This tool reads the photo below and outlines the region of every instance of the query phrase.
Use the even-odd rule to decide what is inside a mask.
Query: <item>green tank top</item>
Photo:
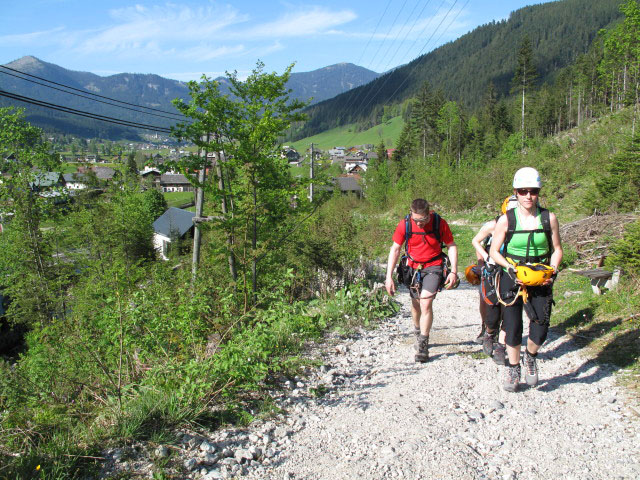
[[[527,256],[527,243],[529,247],[528,257],[544,256],[548,254],[549,248],[547,238],[544,232],[540,231],[533,234],[527,233],[514,233],[510,241],[507,246],[506,253],[506,257],[511,255],[524,257]],[[522,226],[519,217],[519,212],[515,208],[516,224],[515,231],[522,230]],[[539,208],[536,216],[537,228],[542,230],[541,213]],[[531,240],[528,239],[531,235]]]

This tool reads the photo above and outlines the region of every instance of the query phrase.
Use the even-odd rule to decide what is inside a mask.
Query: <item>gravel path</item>
[[[207,436],[184,435],[181,459],[190,479],[242,478],[257,479],[466,479],[640,479],[640,418],[637,400],[626,397],[624,390],[615,386],[614,370],[587,360],[568,337],[551,333],[539,356],[540,384],[532,389],[521,383],[521,391],[511,394],[501,389],[503,369],[481,354],[481,347],[473,342],[479,330],[477,289],[463,283],[457,290],[441,292],[434,303],[435,319],[431,335],[430,362],[415,364],[408,294],[402,290],[396,297],[403,307],[397,316],[384,320],[376,330],[364,330],[349,338],[333,337],[318,353],[325,364],[309,376],[289,380],[284,392],[274,392],[277,404],[286,411],[275,420],[253,425],[248,429],[219,431]]]
[[[540,355],[540,384],[535,388],[522,388],[519,393],[508,393],[501,389],[502,371],[492,360],[473,355],[482,348],[471,341],[478,333],[477,290],[463,284],[458,290],[441,292],[434,304],[435,319],[431,337],[431,360],[426,364],[416,364],[413,360],[409,294],[401,292],[397,297],[403,306],[399,315],[384,322],[379,330],[365,332],[359,338],[344,343],[326,357],[325,361],[351,380],[323,399],[298,405],[298,415],[293,417],[293,432],[272,465],[249,474],[251,478],[282,479],[478,478],[567,479],[640,478],[640,426],[637,409],[615,384],[612,370],[585,360],[569,338],[551,334]]]

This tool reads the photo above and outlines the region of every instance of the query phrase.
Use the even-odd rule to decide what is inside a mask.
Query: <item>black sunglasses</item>
[[[533,196],[537,196],[540,192],[540,188],[529,188],[531,189],[523,188],[518,188],[520,189],[516,189],[517,193],[522,196],[526,196],[528,192],[529,193]]]

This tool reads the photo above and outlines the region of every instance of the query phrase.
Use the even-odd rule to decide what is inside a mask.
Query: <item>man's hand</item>
[[[387,292],[390,296],[394,296],[396,289],[395,283],[392,278],[387,278],[385,281],[385,287]]]
[[[450,272],[447,276],[444,286],[445,289],[448,290],[452,289],[456,283],[458,279],[457,274]]]

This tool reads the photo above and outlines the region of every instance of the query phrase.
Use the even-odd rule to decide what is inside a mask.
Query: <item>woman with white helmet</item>
[[[523,327],[523,308],[530,318],[527,344],[522,360],[525,370],[525,380],[528,385],[535,386],[538,382],[538,372],[536,358],[540,347],[547,337],[553,299],[552,286],[563,255],[557,217],[537,204],[542,184],[539,173],[530,166],[517,170],[512,184],[519,205],[497,221],[490,250],[490,257],[503,268],[498,289],[503,305],[503,327],[506,333],[507,370],[503,388],[508,391],[514,391],[518,389],[521,374],[520,361]]]

